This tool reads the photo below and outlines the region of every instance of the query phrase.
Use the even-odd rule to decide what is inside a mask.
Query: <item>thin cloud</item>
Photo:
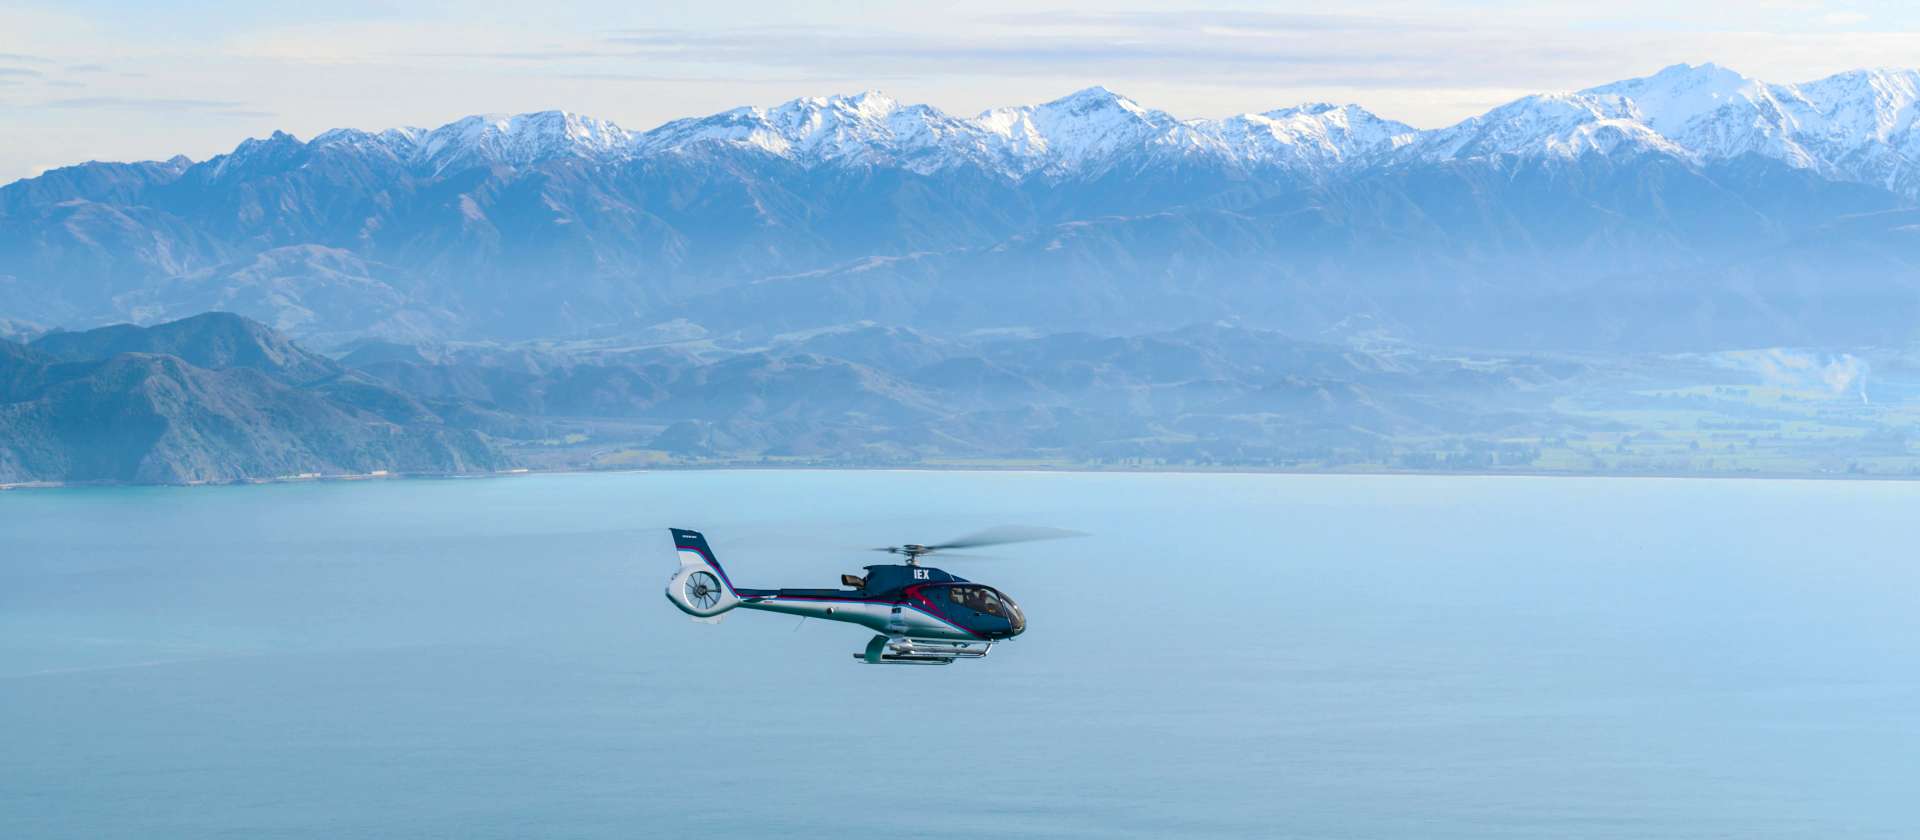
[[[753,84],[786,83],[798,81],[813,83],[849,83],[861,85],[903,77],[886,74],[865,73],[857,76],[841,75],[799,75],[788,73],[755,76],[719,75],[704,73],[671,74],[615,72],[572,72],[553,74],[553,78],[588,81],[688,84]]]
[[[45,74],[40,71],[27,68],[11,67],[0,67],[0,78],[43,78]]]
[[[985,21],[1025,27],[1070,28],[1111,28],[1164,30],[1235,30],[1253,33],[1288,33],[1450,31],[1464,31],[1474,28],[1464,24],[1369,15],[1339,14],[1300,14],[1226,10],[1202,10],[1187,12],[1094,12],[1057,10],[1042,12],[1015,13],[986,17]]]
[[[1087,37],[1063,34],[907,36],[898,33],[861,33],[826,28],[748,27],[713,31],[640,30],[610,36],[607,41],[628,48],[630,57],[658,63],[795,68],[831,76],[864,77],[883,67],[890,75],[925,77],[965,70],[971,76],[1030,76],[1036,73],[1078,77],[1137,77],[1145,71],[1157,78],[1217,84],[1236,81],[1269,86],[1332,77],[1365,86],[1456,86],[1485,78],[1484,63],[1457,57],[1476,54],[1464,44],[1456,50],[1435,49],[1440,31],[1452,32],[1457,40],[1463,30],[1421,30],[1417,37],[1337,39],[1294,37],[1290,35],[1220,38],[1195,27],[1207,24],[1182,19],[1184,28],[1157,26],[1155,15],[1099,16],[1129,22],[1125,37]],[[1475,32],[1472,34],[1481,54],[1496,53],[1502,62],[1527,61],[1540,66],[1572,67],[1615,57],[1617,51],[1597,44],[1544,41],[1524,33]],[[1215,22],[1231,22],[1237,18],[1220,14]]]
[[[408,53],[407,57],[438,59],[479,59],[526,62],[537,62],[585,60],[618,56],[624,54],[624,50],[614,49],[566,48],[555,48],[544,50],[513,50],[474,52],[428,52]]]
[[[92,109],[158,111],[210,111],[218,113],[234,112],[245,107],[246,103],[229,101],[177,98],[79,97],[52,100],[42,103],[43,107],[66,109]]]
[[[1085,12],[1053,11],[971,18],[973,25],[891,32],[869,27],[749,26],[694,29],[641,28],[606,33],[605,43],[628,50],[627,62],[643,62],[643,75],[760,75],[752,70],[827,77],[941,80],[964,77],[983,87],[1036,78],[1092,80],[1111,84],[1299,91],[1319,98],[1337,89],[1350,96],[1376,90],[1418,104],[1420,90],[1566,90],[1654,71],[1684,58],[1718,60],[1770,80],[1795,81],[1884,60],[1846,58],[1843,52],[1894,54],[1894,42],[1920,44],[1911,34],[1716,32],[1624,29],[1600,32],[1525,20],[1468,23],[1370,15],[1233,12]],[[1813,72],[1776,77],[1739,59],[1754,55],[1796,58]],[[607,60],[580,72],[622,73],[628,69]],[[1847,38],[1848,50],[1836,52],[1834,38]]]

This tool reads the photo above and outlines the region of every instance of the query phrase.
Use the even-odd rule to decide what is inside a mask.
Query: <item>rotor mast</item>
[[[919,544],[906,544],[885,550],[904,556],[906,565],[918,567],[918,560],[921,556],[932,553],[937,549]]]

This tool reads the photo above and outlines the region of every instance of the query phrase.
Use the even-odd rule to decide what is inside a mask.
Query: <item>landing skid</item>
[[[852,654],[855,659],[867,664],[901,664],[946,665],[960,659],[974,659],[986,657],[994,643],[990,642],[980,643],[922,639],[899,636],[876,635],[870,640],[864,652]]]

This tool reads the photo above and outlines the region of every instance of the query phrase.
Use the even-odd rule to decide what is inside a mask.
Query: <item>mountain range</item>
[[[592,466],[591,453],[617,446],[684,460],[776,459],[908,464],[928,458],[1199,458],[1280,464],[1333,452],[1388,452],[1388,435],[1479,430],[1525,431],[1562,426],[1539,396],[1582,369],[1576,365],[1432,358],[1397,350],[1372,353],[1226,326],[1198,327],[1149,336],[1109,337],[1069,333],[950,341],[908,329],[868,325],[790,336],[757,347],[698,342],[553,348],[409,345],[360,341],[337,359],[313,353],[271,328],[230,313],[210,313],[150,327],[126,325],[45,334],[26,345],[0,340],[0,484],[32,481],[182,483],[328,474],[488,472],[522,462],[545,466]]]
[[[851,324],[749,342],[668,329],[630,338],[577,341],[406,343],[364,338],[321,355],[265,325],[225,312],[170,322],[45,333],[24,344],[0,338],[0,489],[22,482],[198,483],[321,475],[486,474],[509,468],[595,468],[661,465],[1039,465],[1407,470],[1441,469],[1635,472],[1920,475],[1910,416],[1920,397],[1920,355],[1906,349],[1867,356],[1786,350],[1606,357],[1424,350],[1356,334],[1336,342],[1311,341],[1225,322],[1125,336],[1068,331],[943,336],[895,325]]]
[[[211,159],[78,164],[0,187],[0,312],[17,336],[39,328],[169,320],[211,310],[236,311],[323,346],[366,337],[416,341],[607,337],[670,328],[753,339],[868,320],[948,334],[1011,328],[1129,334],[1221,320],[1324,339],[1353,328],[1417,343],[1510,349],[1643,350],[1906,342],[1920,321],[1920,149],[1915,70],[1855,71],[1800,85],[1767,84],[1708,63],[1573,92],[1528,96],[1452,126],[1420,131],[1352,105],[1312,104],[1213,120],[1181,119],[1098,87],[1049,102],[962,117],[868,93],[725,111],[637,132],[567,111],[464,119],[433,129],[332,130],[305,141],[280,132]]]
[[[1182,119],[1097,86],[1040,105],[996,108],[972,117],[955,117],[929,105],[904,105],[878,92],[798,99],[770,108],[745,107],[636,132],[592,117],[557,110],[513,116],[470,116],[435,129],[331,130],[302,145],[312,148],[347,148],[430,177],[478,167],[520,167],[560,158],[615,162],[733,148],[753,150],[807,166],[895,167],[922,174],[961,168],[976,168],[1013,181],[1029,177],[1088,178],[1116,166],[1142,163],[1223,165],[1250,172],[1271,168],[1317,177],[1392,161],[1448,161],[1503,154],[1567,157],[1629,149],[1669,154],[1702,162],[1754,154],[1833,177],[1913,195],[1920,140],[1914,124],[1920,95],[1920,70],[1858,70],[1799,85],[1766,83],[1713,64],[1671,66],[1653,75],[1571,92],[1530,95],[1449,127],[1423,131],[1352,105],[1308,104],[1217,119]],[[211,179],[238,178],[285,151],[285,135],[249,142],[209,163]]]

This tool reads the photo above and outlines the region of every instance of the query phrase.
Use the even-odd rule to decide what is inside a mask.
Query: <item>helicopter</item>
[[[842,574],[842,589],[755,589],[736,586],[717,560],[702,532],[670,527],[681,566],[669,580],[665,594],[669,601],[696,621],[717,624],[731,609],[742,608],[853,623],[877,632],[855,659],[866,664],[908,664],[947,665],[959,660],[985,658],[995,644],[1016,637],[1026,630],[1026,618],[1015,601],[996,589],[920,563],[921,558],[941,552],[1080,535],[1065,530],[1002,527],[937,544],[906,544],[873,549],[905,558],[903,563],[867,565],[863,576]]]

